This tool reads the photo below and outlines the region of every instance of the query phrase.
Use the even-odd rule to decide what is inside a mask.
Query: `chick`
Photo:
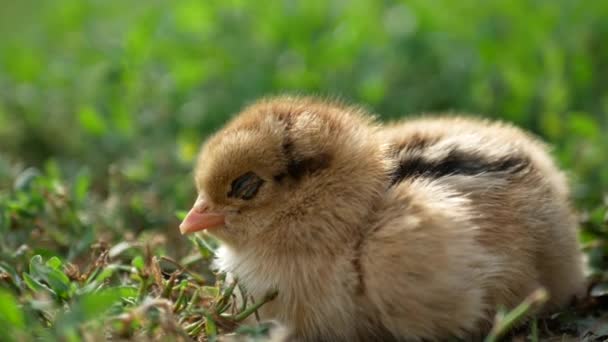
[[[299,341],[437,340],[455,336],[464,337],[487,330],[497,307],[511,308],[538,287],[546,287],[552,296],[545,310],[558,309],[584,293],[585,285],[565,178],[548,156],[544,144],[510,125],[463,118],[420,118],[383,127],[361,109],[311,98],[279,97],[259,101],[244,110],[203,145],[194,174],[199,197],[180,227],[182,234],[205,230],[223,242],[217,257],[217,267],[235,276],[256,299],[273,290],[278,290],[278,298],[261,308],[260,316],[283,323]]]

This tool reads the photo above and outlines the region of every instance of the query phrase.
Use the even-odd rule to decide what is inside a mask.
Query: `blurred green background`
[[[238,109],[261,96],[286,92],[335,96],[364,105],[387,120],[421,112],[450,111],[469,112],[510,121],[535,132],[553,144],[559,163],[571,172],[576,202],[582,206],[599,202],[608,186],[608,2],[559,0],[479,1],[320,1],[154,1],[140,2],[80,0],[35,1],[3,2],[0,19],[0,186],[8,189],[27,166],[42,168],[49,160],[69,185],[84,174],[90,186],[85,200],[106,203],[112,198],[122,209],[111,226],[136,232],[150,228],[175,229],[174,211],[187,208],[194,195],[189,171],[200,142]]]
[[[148,296],[159,296],[148,282],[152,255],[170,255],[193,267],[210,255],[199,241],[194,241],[199,257],[177,230],[179,212],[188,208],[195,196],[191,173],[192,162],[202,141],[240,108],[260,97],[284,92],[330,96],[363,105],[388,120],[424,112],[457,111],[510,121],[550,141],[557,160],[570,174],[575,202],[583,216],[581,238],[595,275],[608,283],[608,217],[606,213],[608,184],[608,2],[567,0],[458,0],[365,1],[361,0],[253,1],[153,0],[143,1],[93,0],[4,1],[0,1],[0,288],[4,306],[0,304],[0,327],[17,327],[24,335],[28,326],[35,336],[74,337],[77,324],[90,321],[125,295],[114,294],[100,307],[83,305],[97,289],[85,284],[112,283],[111,291],[126,286],[136,298],[115,313],[127,312]],[[106,263],[86,265],[110,247],[110,264],[99,281],[95,272],[80,278],[80,271],[102,269]],[[47,293],[36,280],[50,285],[57,303],[40,309],[39,293]],[[61,312],[68,301],[75,313],[40,323],[48,312]],[[185,330],[192,336],[199,335],[203,323]],[[189,279],[198,282],[209,273],[203,266],[201,276]],[[127,321],[128,331],[139,330]],[[167,286],[165,280],[157,279],[158,286]],[[47,326],[56,326],[54,336]]]

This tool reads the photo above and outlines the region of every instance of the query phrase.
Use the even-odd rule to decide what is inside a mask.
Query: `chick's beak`
[[[181,234],[187,234],[197,232],[202,230],[215,228],[223,226],[225,222],[225,216],[220,213],[210,211],[207,202],[203,199],[199,197],[195,204],[185,217],[179,227]]]

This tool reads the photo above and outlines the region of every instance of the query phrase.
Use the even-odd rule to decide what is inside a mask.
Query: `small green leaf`
[[[8,332],[12,331],[16,329],[21,330],[25,328],[25,321],[23,313],[16,298],[9,293],[2,289],[0,289],[0,331]]]
[[[53,269],[58,270],[61,268],[62,264],[61,260],[57,257],[52,257],[46,262],[46,266],[48,266]]]
[[[109,266],[104,268],[97,276],[95,279],[96,282],[102,282],[104,281],[113,275],[114,273],[115,268],[114,267],[110,267],[113,265],[109,265]]]
[[[96,293],[87,294],[81,297],[79,301],[79,306],[86,320],[90,319],[106,312],[111,307],[116,304],[119,304],[121,298],[131,298],[137,296],[137,289],[132,287],[115,287],[102,290]]]
[[[95,281],[88,283],[84,286],[78,289],[76,289],[74,293],[79,296],[90,293],[93,293],[97,291],[104,286],[103,285],[103,284],[99,282]]]
[[[24,281],[26,284],[32,291],[37,292],[48,292],[56,296],[55,292],[50,289],[49,288],[30,276],[29,274],[25,273],[23,273],[23,277]]]
[[[90,172],[86,169],[82,169],[78,174],[74,182],[73,191],[74,199],[77,203],[81,203],[86,197],[89,190],[91,181],[91,177]]]
[[[219,296],[220,292],[219,288],[214,286],[203,286],[201,287],[202,291],[201,292],[203,297],[211,297],[215,298]]]
[[[133,266],[140,272],[142,272],[144,270],[145,266],[145,264],[142,256],[138,255],[132,261],[132,266]]]
[[[43,260],[41,255],[34,255],[30,260],[30,266],[29,264],[30,273],[32,272],[33,266],[34,263],[38,264],[42,263]]]
[[[59,270],[42,263],[42,258],[40,255],[33,256],[30,261],[30,272],[29,276],[37,280],[41,280],[48,284],[55,294],[63,299],[68,299],[70,295],[70,280],[63,272]],[[57,264],[58,259],[50,262],[52,264]]]
[[[64,331],[75,327],[92,320],[98,320],[105,316],[112,307],[117,306],[122,306],[122,299],[128,299],[137,296],[137,289],[126,286],[120,286],[111,288],[104,289],[97,292],[86,293],[78,297],[71,311],[64,313],[57,321],[56,326],[60,327]]]
[[[104,119],[93,107],[89,106],[85,106],[79,111],[78,116],[79,121],[84,130],[93,135],[98,136],[103,135],[107,131],[107,127],[106,123]]]
[[[247,335],[254,338],[261,338],[268,337],[271,329],[275,323],[269,322],[265,322],[255,326],[243,325],[241,326],[235,331],[239,334]]]
[[[194,243],[203,259],[208,259],[214,255],[217,248],[214,243],[213,240],[208,240],[195,235],[190,237],[190,240]]]
[[[217,330],[217,326],[211,314],[206,313],[204,316],[205,316],[205,320],[206,324],[205,329],[206,334],[209,340],[214,339],[212,340],[216,340],[218,331]]]
[[[181,210],[177,210],[176,212],[175,210],[175,215],[180,221],[184,220],[188,212],[189,211]]]
[[[44,168],[44,172],[46,175],[45,180],[57,180],[61,178],[62,177],[61,170],[56,159],[50,159],[45,163]]]

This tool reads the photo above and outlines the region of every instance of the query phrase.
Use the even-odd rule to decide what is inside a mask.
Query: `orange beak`
[[[223,214],[209,211],[209,207],[205,200],[200,197],[196,202],[179,227],[181,234],[187,234],[197,232],[202,230],[215,228],[223,226],[225,223],[225,217]]]

